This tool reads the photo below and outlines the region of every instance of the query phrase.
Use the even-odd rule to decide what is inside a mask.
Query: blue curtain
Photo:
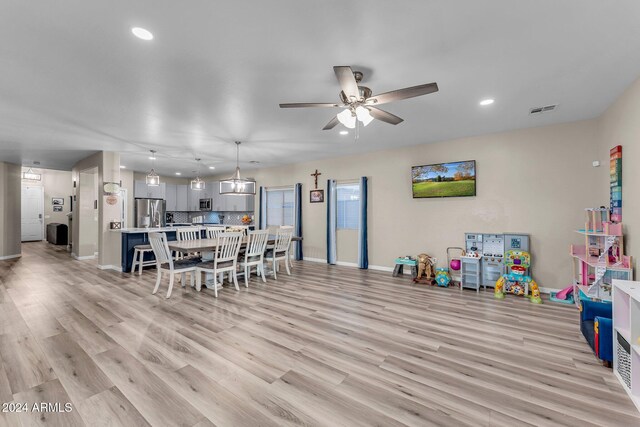
[[[335,180],[328,180],[327,183],[327,264],[336,264],[337,253],[336,242],[337,220],[337,184]]]
[[[367,177],[360,177],[360,202],[359,225],[358,248],[358,265],[360,269],[368,269],[368,239],[367,230],[368,226],[367,219],[367,197],[368,181]]]
[[[267,220],[266,215],[267,206],[266,197],[266,189],[261,186],[259,189],[259,201],[260,205],[259,218],[259,229],[263,230],[267,228],[266,223]]]
[[[295,235],[302,237],[302,183],[297,183],[294,190],[295,208]],[[302,242],[295,242],[295,259],[299,261],[303,259]]]

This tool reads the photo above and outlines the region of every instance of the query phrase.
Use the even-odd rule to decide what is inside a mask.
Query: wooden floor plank
[[[4,401],[27,399],[33,402],[59,401],[73,404],[73,413],[0,414],[0,425],[200,426],[245,425],[283,426],[422,425],[524,426],[591,425],[623,426],[640,425],[640,416],[609,369],[600,364],[581,335],[575,307],[556,304],[531,305],[526,299],[509,296],[501,302],[494,299],[491,292],[471,292],[413,284],[407,277],[393,277],[388,273],[296,261],[292,275],[280,274],[277,281],[251,279],[249,288],[234,289],[225,286],[216,300],[211,291],[177,286],[170,299],[150,294],[155,282],[154,269],[146,269],[142,276],[99,270],[94,261],[74,261],[63,249],[43,243],[23,244],[23,258],[0,262],[0,398]]]

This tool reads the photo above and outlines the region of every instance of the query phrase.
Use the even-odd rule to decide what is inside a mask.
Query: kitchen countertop
[[[205,223],[201,224],[189,224],[175,223],[181,225],[175,226],[169,226],[157,228],[129,228],[115,229],[109,230],[113,232],[130,233],[137,233],[160,232],[168,232],[175,231],[182,228],[186,225],[190,226],[197,227],[201,230],[205,229],[207,225],[217,226],[215,225],[231,227],[238,226],[241,225]],[[250,226],[254,224],[248,225]]]
[[[174,231],[183,227],[177,226],[179,227],[167,227],[151,228],[153,227],[145,228],[128,228],[109,230],[111,231],[125,233],[138,233],[159,232],[163,232]],[[205,228],[201,226],[196,226],[203,230]]]

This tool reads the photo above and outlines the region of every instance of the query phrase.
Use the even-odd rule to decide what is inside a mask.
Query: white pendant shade
[[[346,127],[351,129],[355,128],[356,122],[356,118],[352,113],[350,109],[346,109],[339,113],[336,116],[340,122]]]
[[[362,122],[364,126],[367,126],[373,119],[373,118],[370,113],[370,112],[367,108],[360,106],[359,105],[356,109],[356,115],[358,120]]]

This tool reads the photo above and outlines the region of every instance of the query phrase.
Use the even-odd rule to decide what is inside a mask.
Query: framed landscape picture
[[[310,193],[310,203],[323,203],[324,201],[324,190],[320,190],[316,189],[317,190],[311,190]]]
[[[60,205],[53,205],[53,212],[61,212],[63,211],[63,207]]]
[[[52,205],[64,205],[64,198],[62,197],[58,197],[56,198],[52,198]]]
[[[416,166],[412,166],[412,188],[413,198],[434,198],[455,197],[476,196],[476,163],[474,159],[469,161],[465,161]]]

